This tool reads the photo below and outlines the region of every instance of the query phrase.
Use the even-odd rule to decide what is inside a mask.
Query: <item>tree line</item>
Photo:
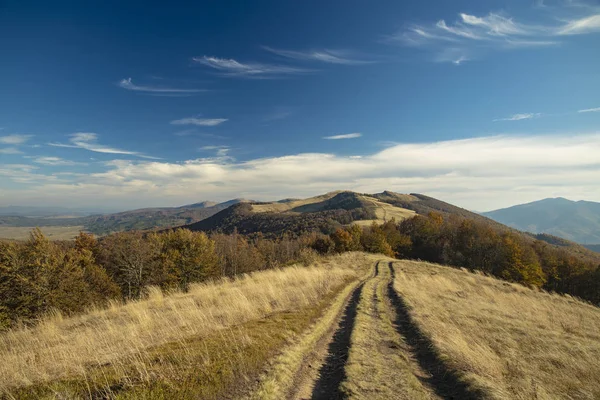
[[[186,291],[192,283],[300,262],[307,264],[315,260],[318,255],[356,251],[378,253],[398,258],[416,259],[475,270],[503,279],[561,293],[567,293],[600,305],[600,264],[576,255],[571,251],[528,236],[474,219],[432,213],[416,216],[398,223],[394,220],[365,227],[355,225],[339,228],[330,234],[313,233],[296,236],[265,237],[260,233],[248,236],[234,232],[229,234],[194,232],[183,228],[157,233],[121,232],[98,239],[83,232],[73,241],[49,241],[38,228],[33,230],[29,240],[22,242],[0,241],[0,330],[20,324],[34,323],[42,316],[54,310],[67,315],[83,312],[93,306],[101,307],[114,300],[125,301],[143,298],[148,287],[156,286],[165,291],[178,290]]]
[[[248,238],[237,233],[208,235],[202,232],[195,232],[185,229],[172,230],[159,233],[123,232],[97,239],[92,235],[82,232],[72,241],[49,241],[37,227],[26,242],[0,241],[0,329],[5,329],[21,323],[28,324],[35,323],[41,316],[56,310],[66,315],[80,313],[93,306],[102,307],[112,300],[127,301],[143,298],[148,287],[156,286],[165,291],[178,290],[186,291],[191,283],[222,277],[226,277],[262,269],[279,267],[294,262],[309,263],[317,258],[317,252],[309,245],[314,239],[310,236],[291,238],[286,236],[276,239],[266,239],[259,236]]]

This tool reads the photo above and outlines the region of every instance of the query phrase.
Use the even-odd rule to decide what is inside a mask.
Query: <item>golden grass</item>
[[[387,288],[391,278],[388,266],[388,259],[380,262],[378,266],[378,275],[367,281],[364,286],[361,295],[351,339],[351,344],[348,361],[345,368],[346,378],[342,385],[343,390],[347,395],[349,399],[403,399],[412,400],[437,398],[430,389],[426,388],[419,379],[417,375],[424,376],[418,365],[413,359],[409,348],[402,338],[395,329],[393,321],[396,316],[387,293]]]
[[[251,209],[255,212],[288,212],[294,208],[319,203],[328,200],[332,198],[343,191],[334,191],[325,194],[309,198],[293,200],[281,203],[275,202],[263,204],[253,204]],[[315,209],[314,211],[319,211],[319,209]]]
[[[52,240],[72,240],[78,235],[80,231],[85,231],[84,226],[54,226],[50,227],[44,227],[40,228],[46,237]],[[29,238],[31,231],[36,227],[20,227],[0,226],[0,239],[25,240]]]
[[[181,373],[179,366],[200,358],[207,367],[215,370],[210,379],[230,372],[244,354],[255,352],[256,362],[247,364],[255,367],[294,330],[286,324],[297,325],[298,310],[310,310],[319,306],[319,302],[357,277],[360,272],[344,266],[357,255],[348,254],[327,259],[316,266],[306,267],[293,266],[280,270],[263,271],[228,281],[195,285],[186,293],[176,293],[166,296],[154,288],[147,300],[125,304],[115,304],[109,309],[92,311],[86,315],[64,319],[59,316],[46,319],[34,328],[10,331],[0,336],[0,394],[23,393],[46,393],[68,389],[74,380],[79,391],[87,385],[96,394],[100,387],[106,395],[116,385],[130,384],[133,389],[161,379],[156,373],[157,365],[165,364],[174,370],[172,383],[177,381],[176,375]],[[307,324],[317,315],[305,313],[303,324]],[[40,391],[23,391],[24,387],[45,388]],[[160,393],[166,393],[173,389],[160,388]],[[199,385],[211,383],[195,382]],[[164,374],[164,367],[158,369]]]
[[[600,309],[569,297],[532,290],[522,286],[455,269],[419,262],[395,262],[396,272],[395,288],[409,306],[411,315],[420,328],[432,341],[443,360],[475,388],[483,389],[493,399],[600,399]]]

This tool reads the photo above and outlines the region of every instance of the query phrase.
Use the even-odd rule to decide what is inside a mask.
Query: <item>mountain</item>
[[[188,229],[201,231],[230,233],[236,230],[240,233],[247,234],[260,233],[267,236],[278,236],[284,233],[296,235],[309,232],[331,233],[340,226],[355,223],[361,225],[369,225],[374,222],[382,223],[393,218],[398,221],[420,214],[424,215],[430,212],[438,212],[444,214],[452,214],[486,221],[494,225],[496,223],[482,216],[430,197],[418,194],[401,194],[387,191],[375,194],[364,194],[347,191],[336,191],[305,199],[288,199],[271,202],[249,202],[235,205],[198,222],[183,226]]]
[[[573,201],[563,198],[549,198],[542,200],[484,213],[483,215],[501,223],[520,230],[535,233],[544,233],[556,236],[584,244],[600,244],[600,203],[587,201]]]

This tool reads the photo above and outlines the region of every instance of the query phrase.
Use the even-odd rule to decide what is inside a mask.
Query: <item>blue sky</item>
[[[600,17],[600,3],[577,1],[332,1],[180,2],[104,2],[91,8],[80,2],[26,2],[9,0],[0,3],[0,205],[52,205],[131,208],[243,197],[262,200],[311,195],[341,188],[369,192],[388,190],[425,193],[478,211],[553,196],[600,201]]]

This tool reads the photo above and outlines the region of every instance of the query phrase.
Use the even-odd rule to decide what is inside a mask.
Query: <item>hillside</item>
[[[520,230],[535,233],[546,233],[583,244],[600,244],[600,203],[585,201],[573,201],[562,198],[551,198],[484,213],[484,215],[501,223]]]
[[[236,230],[240,233],[246,234],[261,233],[268,236],[278,236],[284,233],[295,235],[312,232],[331,233],[341,226],[355,222],[361,224],[368,225],[374,222],[381,223],[395,218],[397,222],[415,215],[415,211],[390,204],[379,200],[374,196],[345,191],[338,191],[306,199],[289,199],[276,202],[262,203],[255,202],[236,205],[220,212],[209,218],[184,227],[192,230],[215,231],[230,233]]]
[[[187,293],[164,294],[154,288],[147,299],[101,309],[74,318],[49,317],[36,327],[0,333],[0,394],[10,398],[160,398],[335,399],[516,399],[597,399],[600,395],[600,309],[569,297],[546,293],[461,270],[422,262],[403,261],[362,253],[348,253],[323,259],[310,266],[258,272],[232,280],[193,285]]]

